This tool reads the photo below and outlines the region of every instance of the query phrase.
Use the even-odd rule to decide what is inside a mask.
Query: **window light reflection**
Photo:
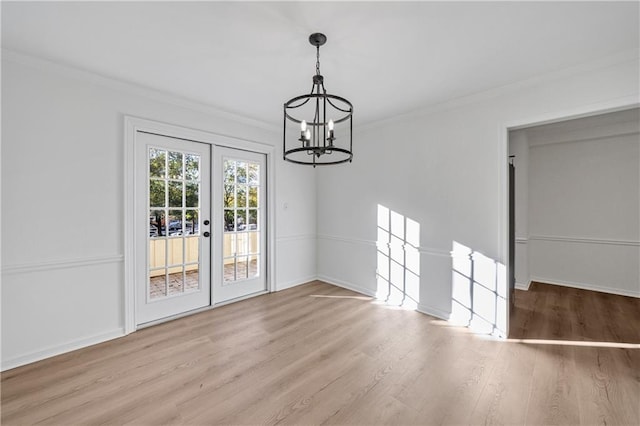
[[[419,223],[399,213],[379,204],[377,208],[377,285],[376,298],[388,305],[399,306],[410,309],[416,309],[420,299],[419,289],[420,285],[420,255],[419,251],[420,241],[420,227]]]
[[[467,326],[476,332],[504,336],[506,328],[506,295],[505,268],[503,264],[458,242],[454,241],[452,247],[452,310],[450,320],[453,324]]]

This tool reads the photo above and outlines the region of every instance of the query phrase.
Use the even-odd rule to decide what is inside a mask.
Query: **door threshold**
[[[152,321],[137,325],[136,327],[136,331],[185,317],[208,311],[213,309],[237,302],[269,293],[268,289],[259,292],[253,293],[226,301],[203,307],[167,317]]]
[[[257,292],[246,295],[221,302],[214,304],[213,307],[218,307],[237,302],[261,295],[267,294],[270,292],[267,290],[264,290]]]

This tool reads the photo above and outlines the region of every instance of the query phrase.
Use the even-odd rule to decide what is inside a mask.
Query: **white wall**
[[[638,109],[528,129],[526,131],[530,147],[529,164],[529,241],[530,271],[532,280],[640,297],[640,138],[639,134],[640,118]]]
[[[167,95],[128,85],[3,50],[2,78],[2,368],[8,368],[123,334],[123,275],[124,221],[123,116],[130,115],[268,144],[276,145],[276,231],[276,290],[315,279],[315,202],[315,173],[311,170],[282,162],[279,127],[251,121]]]
[[[504,267],[507,259],[506,234],[506,126],[529,123],[604,108],[613,105],[638,102],[638,60],[636,51],[633,57],[562,72],[448,104],[436,109],[420,112],[362,128],[354,136],[354,160],[351,165],[318,172],[318,273],[325,279],[371,293],[376,289],[375,274],[376,208],[381,204],[420,223],[420,310],[447,318],[452,312],[454,284],[476,286],[477,275],[471,283],[463,284],[465,274],[458,274],[449,254],[456,243],[462,247],[456,251],[465,262],[483,258],[476,266],[497,283],[499,299],[505,295],[507,283]],[[506,310],[498,307],[496,317],[490,319],[503,334],[506,327]],[[358,103],[354,99],[357,122]]]

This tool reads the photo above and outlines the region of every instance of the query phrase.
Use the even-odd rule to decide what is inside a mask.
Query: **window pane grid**
[[[259,233],[260,225],[258,221],[260,210],[259,206],[260,168],[258,163],[229,159],[224,159],[223,204],[224,226],[224,255],[223,259],[224,273],[224,282],[228,283],[239,280],[243,280],[257,275],[257,264],[259,256]]]
[[[149,277],[149,295],[151,299],[181,294],[185,292],[199,289],[199,258],[200,246],[199,238],[189,235],[199,235],[200,181],[200,155],[158,148],[149,148],[149,238],[150,242]]]

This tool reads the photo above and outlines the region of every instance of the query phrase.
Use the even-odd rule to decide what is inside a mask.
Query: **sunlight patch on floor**
[[[354,299],[368,301],[374,300],[374,298],[366,296],[352,296],[342,295],[344,296],[336,295],[311,295],[309,297],[319,298],[323,298],[344,299]]]
[[[518,343],[536,345],[554,345],[567,346],[590,347],[616,348],[631,349],[640,349],[640,344],[623,343],[615,342],[584,341],[561,340],[539,339],[504,339],[505,342],[510,343]]]

